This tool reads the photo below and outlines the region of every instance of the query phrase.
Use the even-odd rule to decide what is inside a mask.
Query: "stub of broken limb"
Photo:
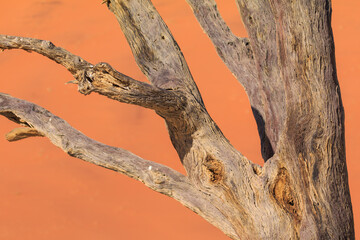
[[[20,128],[16,128],[11,131],[5,135],[7,141],[11,142],[20,140],[31,137],[42,137],[45,135],[33,128],[27,127],[22,127]]]

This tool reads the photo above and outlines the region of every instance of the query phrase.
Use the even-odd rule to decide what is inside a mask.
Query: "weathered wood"
[[[202,101],[200,94],[195,83],[192,78],[186,62],[179,48],[167,26],[153,5],[150,0],[133,1],[119,0],[112,0],[107,2],[108,7],[114,14],[117,19],[133,53],[136,61],[141,70],[155,86],[166,89],[177,89],[185,92],[195,97],[197,101]]]
[[[119,172],[144,183],[148,187],[156,191],[171,197],[177,200],[187,207],[210,221],[214,219],[218,219],[222,229],[226,233],[230,236],[236,237],[233,227],[219,209],[215,205],[210,195],[202,191],[192,184],[189,178],[168,167],[151,161],[145,160],[124,149],[108,146],[91,139],[73,128],[66,122],[43,108],[32,103],[12,97],[6,94],[0,93],[0,114],[17,123],[31,127],[34,131],[48,138],[56,146],[60,148],[72,157],[75,157],[111,170]]]
[[[275,25],[275,20],[272,16],[271,10],[267,1],[238,1],[245,26],[248,30],[249,38],[239,38],[232,33],[218,12],[216,4],[214,0],[207,1],[187,0],[193,10],[194,14],[206,33],[212,41],[219,55],[229,69],[246,90],[258,128],[261,144],[262,156],[265,161],[272,157],[275,152],[280,133],[283,127],[284,92],[277,65]]]
[[[250,43],[248,38],[240,38],[234,35],[221,16],[217,8],[216,2],[213,0],[187,0],[200,24],[214,45],[218,54],[222,59],[230,70],[246,89],[251,88],[250,80],[257,76],[256,69],[253,68],[254,63],[254,58]]]
[[[237,0],[238,7],[249,35],[248,39],[234,36],[218,12],[215,1],[187,0],[196,17],[216,48],[219,55],[247,92],[258,127],[265,162],[264,167],[253,164],[230,144],[208,113],[182,54],[165,23],[149,0],[106,0],[106,4],[116,17],[128,41],[138,65],[152,84],[146,84],[135,80],[117,71],[105,62],[93,65],[48,41],[0,35],[0,49],[21,49],[38,52],[66,67],[75,77],[81,93],[86,94],[97,92],[112,99],[149,108],[165,119],[171,140],[187,172],[185,176],[165,166],[145,160],[125,150],[104,145],[85,136],[71,127],[64,121],[39,106],[0,93],[0,114],[27,127],[10,139],[15,139],[24,133],[32,133],[25,136],[44,135],[70,155],[119,172],[141,181],[154,190],[172,197],[203,217],[233,239],[354,239],[354,229],[346,166],[344,138],[344,114],[336,72],[333,38],[331,28],[331,6],[328,0],[313,1],[307,0]]]
[[[138,105],[144,107],[156,110],[163,115],[174,115],[180,109],[184,107],[184,96],[179,93],[175,95],[174,91],[162,89],[133,79],[115,70],[108,63],[99,63],[94,65],[60,47],[58,47],[49,41],[30,38],[0,35],[0,48],[4,50],[7,49],[22,49],[31,52],[33,51],[45,56],[63,66],[77,79],[68,83],[77,83],[79,92],[86,95],[95,92],[121,102]]]

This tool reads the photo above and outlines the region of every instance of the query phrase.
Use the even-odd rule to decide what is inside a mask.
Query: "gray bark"
[[[354,239],[354,230],[352,210],[347,177],[344,136],[344,114],[336,71],[331,23],[331,3],[327,0],[316,1],[302,0],[287,1],[277,0],[237,0],[240,13],[249,34],[249,38],[239,38],[232,33],[220,15],[213,0],[187,0],[200,24],[213,43],[219,55],[247,92],[258,127],[264,161],[263,167],[254,164],[233,147],[207,112],[199,92],[180,49],[163,20],[149,0],[110,0],[104,1],[117,19],[128,41],[138,66],[152,84],[146,84],[135,80],[119,72],[106,63],[92,64],[47,41],[27,38],[0,35],[0,49],[22,49],[39,53],[64,66],[75,77],[79,92],[86,95],[95,92],[121,102],[133,104],[152,109],[165,120],[171,140],[187,173],[183,175],[167,167],[141,158],[123,149],[108,146],[92,140],[73,128],[63,120],[37,105],[0,93],[0,114],[24,126],[9,133],[6,139],[13,141],[34,136],[43,136],[72,156],[124,174],[142,182],[153,190],[170,196],[195,212],[220,229],[232,239]]]

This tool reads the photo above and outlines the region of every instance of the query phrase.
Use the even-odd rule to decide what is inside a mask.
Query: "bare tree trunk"
[[[354,239],[354,230],[352,210],[347,177],[344,136],[344,114],[336,71],[331,23],[331,5],[329,0],[312,1],[308,0],[237,0],[238,7],[250,38],[239,38],[232,33],[219,13],[214,0],[187,0],[200,24],[213,43],[219,55],[245,89],[249,97],[261,140],[262,155],[265,162],[263,167],[253,164],[230,144],[208,113],[182,54],[165,23],[149,0],[106,0],[106,4],[116,17],[128,41],[138,65],[152,85],[137,81],[117,71],[106,63],[92,64],[47,41],[0,35],[0,49],[22,49],[39,53],[64,66],[73,74],[80,93],[87,94],[95,92],[121,102],[129,103],[152,109],[165,120],[171,140],[187,173],[185,176],[167,167],[141,158],[123,149],[107,146],[88,138],[65,122],[39,106],[4,94],[0,94],[0,114],[26,127],[11,131],[7,136],[9,142],[33,136],[45,136],[70,155],[119,172],[138,180],[154,190],[172,197],[207,220],[233,239]]]

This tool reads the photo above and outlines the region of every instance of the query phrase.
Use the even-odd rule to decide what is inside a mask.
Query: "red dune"
[[[71,157],[52,145],[47,138],[33,138],[11,143],[0,137],[0,239],[14,240],[33,239],[89,239],[130,239],[188,239],[207,240],[229,239],[222,232],[174,200],[148,189],[142,184],[120,174],[101,168]],[[169,139],[163,120],[152,111],[138,107],[119,103],[95,94],[84,96],[78,93],[76,86],[63,84],[74,78],[63,67],[37,54],[16,50],[0,52],[0,91],[39,104],[65,120],[88,136],[109,145],[125,148],[144,158],[167,165],[179,171],[184,171]],[[15,35],[51,40],[55,45],[61,46],[93,63],[107,62],[121,72],[141,81],[147,81],[138,68],[115,18],[101,1],[69,0],[19,0],[15,1],[2,1],[0,11],[0,34]],[[184,54],[210,114],[235,147],[254,162],[261,163],[259,140],[247,97],[243,89],[217,55],[208,37],[204,34],[185,0],[153,0],[154,4],[168,25]],[[360,77],[360,20],[359,16],[360,4],[358,0],[333,0],[333,28],[335,40],[338,73],[346,115],[346,145],[350,187],[357,235],[360,231],[360,146],[359,124],[360,120],[359,102]],[[217,1],[221,12],[233,31],[240,36],[247,36],[234,1]],[[0,134],[4,135],[17,125],[2,117],[0,121]]]

